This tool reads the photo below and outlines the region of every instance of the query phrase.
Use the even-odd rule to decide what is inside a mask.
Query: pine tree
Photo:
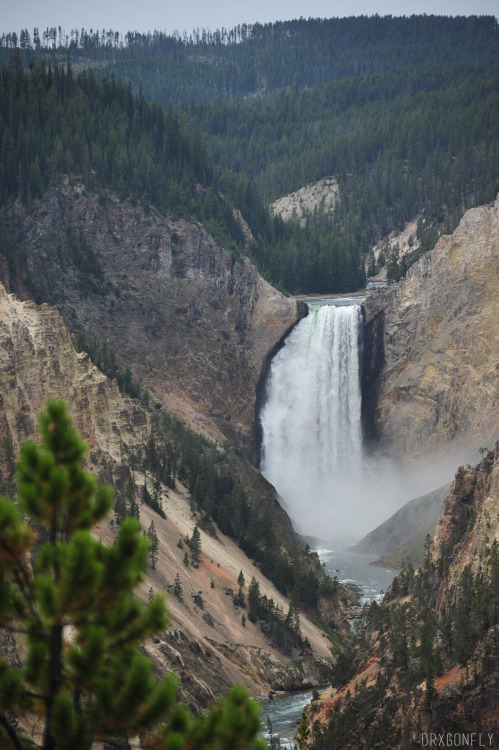
[[[177,572],[175,579],[173,590],[175,595],[178,599],[182,599],[183,589],[183,588],[181,584],[179,573]]]
[[[15,452],[13,443],[10,436],[6,435],[2,440],[0,451],[0,491],[3,491],[10,496],[13,490],[13,480],[15,469]]]
[[[92,736],[107,737],[142,729],[165,714],[175,683],[169,678],[158,685],[153,678],[149,661],[140,653],[138,642],[167,624],[163,600],[156,596],[146,608],[131,596],[131,590],[141,580],[147,553],[147,543],[138,532],[138,523],[130,518],[123,521],[114,547],[105,547],[91,535],[91,528],[107,514],[112,503],[112,494],[108,488],[99,487],[95,478],[81,469],[86,447],[70,423],[64,403],[52,401],[40,419],[41,447],[31,442],[23,444],[17,474],[21,510],[41,529],[40,536],[44,541],[30,558],[29,553],[35,542],[35,536],[23,522],[14,504],[4,499],[0,503],[1,593],[1,625],[9,628],[14,620],[23,623],[28,649],[22,674],[2,663],[0,669],[1,695],[0,710],[1,744],[24,747],[19,732],[15,737],[3,720],[8,710],[41,711],[43,726],[43,749],[91,747]],[[70,642],[66,634],[71,624],[73,632]],[[128,664],[127,674],[123,674],[122,663]]]
[[[44,750],[90,750],[94,741],[102,741],[147,731],[159,720],[167,721],[152,741],[155,748],[198,746],[263,750],[265,744],[255,739],[259,729],[258,707],[249,701],[243,688],[236,687],[206,715],[194,721],[175,701],[177,679],[169,674],[159,684],[153,676],[151,660],[140,651],[141,640],[166,627],[168,620],[162,597],[155,595],[147,605],[132,595],[134,587],[142,580],[148,553],[148,542],[140,532],[138,521],[129,517],[122,522],[114,546],[107,547],[91,535],[91,528],[105,517],[112,505],[112,490],[98,486],[97,479],[81,468],[87,448],[70,422],[64,402],[50,401],[39,419],[41,445],[29,442],[22,445],[17,474],[19,512],[13,500],[0,497],[0,627],[26,637],[26,656],[21,670],[0,659],[0,747],[12,750],[26,750],[35,746]],[[26,729],[36,713],[43,731],[32,739]],[[25,515],[30,518],[30,526],[22,520]]]
[[[192,535],[190,541],[190,547],[192,558],[194,565],[198,565],[200,557],[201,549],[201,538],[199,530],[196,524],[193,530]]]
[[[298,727],[297,734],[298,743],[300,750],[305,750],[303,749],[307,746],[307,742],[310,735],[310,728],[308,724],[305,710],[303,710],[300,723]]]
[[[149,557],[151,562],[151,566],[154,571],[156,564],[158,558],[158,554],[159,542],[157,534],[154,523],[154,521],[151,521],[147,534],[150,543],[149,550]]]
[[[431,662],[429,662],[426,672],[425,686],[424,705],[425,710],[431,711],[436,692],[434,675],[433,666]]]
[[[260,588],[258,583],[254,576],[253,576],[250,583],[248,595],[249,618],[252,622],[256,622],[260,613]]]

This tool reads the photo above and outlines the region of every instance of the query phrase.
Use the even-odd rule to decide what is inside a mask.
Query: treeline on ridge
[[[133,196],[147,205],[153,204],[160,210],[173,212],[203,222],[224,245],[236,251],[242,232],[233,217],[232,208],[215,188],[213,169],[206,147],[198,131],[188,127],[179,116],[155,103],[149,103],[143,96],[132,94],[131,87],[115,80],[98,80],[91,69],[74,76],[70,65],[46,64],[43,60],[24,72],[18,50],[13,53],[9,65],[2,69],[0,81],[0,203],[5,204],[18,198],[29,207],[33,199],[41,196],[48,186],[67,174],[81,176],[88,190],[109,186],[122,198]]]
[[[336,79],[362,76],[385,70],[403,70],[423,64],[428,66],[462,64],[493,64],[497,59],[497,20],[492,16],[451,17],[430,15],[399,17],[376,17],[314,18],[239,25],[230,29],[196,28],[190,31],[168,33],[157,30],[146,33],[131,30],[124,35],[111,29],[66,29],[50,26],[41,32],[38,28],[5,33],[0,37],[0,59],[6,61],[13,48],[21,49],[26,66],[35,55],[42,55],[47,59],[71,59],[75,65],[87,65],[93,61],[100,63],[95,74],[111,75],[131,83],[136,92],[141,85],[145,96],[164,102],[207,102],[215,99],[236,98],[291,86],[310,87]]]
[[[130,87],[113,79],[97,79],[91,69],[74,76],[70,65],[46,64],[43,60],[24,72],[19,53],[15,50],[8,66],[2,69],[0,84],[0,202],[4,207],[18,199],[28,205],[65,175],[81,177],[89,190],[114,189],[122,199],[131,195],[146,204],[202,223],[220,243],[237,257],[246,250],[269,280],[299,291],[297,283],[286,270],[288,263],[287,248],[293,245],[304,259],[308,270],[302,277],[311,281],[305,291],[312,291],[319,278],[315,269],[320,255],[311,252],[310,241],[300,229],[287,225],[278,217],[272,218],[264,207],[252,183],[245,174],[214,168],[200,133],[195,127],[188,127],[183,117],[132,92]],[[331,262],[318,290],[346,290],[362,286],[364,275],[357,252],[354,262]],[[4,213],[1,218],[2,232],[8,239],[4,252],[12,266],[20,260],[21,250],[16,244],[16,234]],[[239,207],[254,237],[250,245],[233,206]],[[342,249],[333,243],[333,254]],[[324,243],[331,245],[331,238],[324,238]]]
[[[431,248],[441,233],[453,231],[466,209],[493,200],[499,189],[499,29],[495,18],[419,16],[375,18],[315,19],[248,25],[211,33],[205,29],[179,34],[98,31],[50,29],[6,35],[0,39],[0,60],[15,51],[20,65],[35,67],[43,59],[54,77],[55,62],[69,60],[89,86],[103,85],[108,93],[120,86],[135,103],[131,126],[125,125],[119,102],[106,110],[111,137],[100,144],[102,159],[93,145],[83,178],[89,187],[106,184],[202,223],[236,255],[246,252],[270,282],[294,293],[325,293],[355,290],[365,285],[365,261],[374,243],[418,216],[418,254]],[[326,176],[338,180],[340,197],[333,215],[318,209],[303,227],[270,217],[263,204]],[[162,106],[170,138],[187,141],[188,149],[157,149],[158,119]],[[17,189],[31,177],[36,192],[41,182],[36,162],[21,158],[24,172]],[[78,146],[63,151],[67,166],[76,170]],[[253,235],[250,243],[232,208],[239,208]],[[145,119],[146,131],[137,144],[129,137]],[[144,119],[145,98],[157,100],[148,114]],[[156,135],[150,138],[146,127],[152,116]],[[18,157],[22,150],[17,133],[12,133]],[[9,172],[20,170],[12,157]],[[131,86],[116,83],[110,76],[117,76]],[[120,136],[125,126],[126,150]],[[1,153],[12,148],[7,139]],[[79,142],[80,125],[73,136]]]

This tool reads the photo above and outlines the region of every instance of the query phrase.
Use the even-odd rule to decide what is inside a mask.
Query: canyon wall
[[[497,328],[499,317],[499,198],[495,203],[467,211],[453,235],[441,237],[434,249],[422,257],[407,273],[407,277],[390,289],[369,291],[364,305],[366,325],[364,347],[364,426],[368,439],[393,455],[418,457],[455,452],[459,459],[475,460],[480,447],[492,447],[499,431],[499,339]]]
[[[80,184],[66,184],[48,191],[29,214],[18,204],[13,212],[22,258],[14,272],[4,266],[1,276],[9,291],[15,291],[18,295],[57,306],[74,336],[83,334],[85,342],[114,351],[119,368],[129,367],[157,401],[197,429],[215,439],[231,438],[256,456],[253,433],[256,387],[265,361],[277,343],[306,311],[304,304],[286,297],[269,285],[246,258],[235,260],[230,253],[219,247],[202,227],[179,219],[167,219],[130,201],[121,202],[112,193],[88,194]]]
[[[331,676],[332,662],[330,650],[322,632],[304,615],[300,616],[302,630],[311,645],[301,657],[296,649],[286,654],[271,645],[258,624],[242,618],[244,611],[233,604],[233,593],[238,590],[238,574],[244,570],[246,590],[254,575],[262,592],[286,612],[289,602],[234,542],[212,523],[204,525],[193,511],[190,494],[178,478],[174,487],[159,486],[159,500],[165,512],[162,517],[146,504],[140,505],[140,521],[145,532],[153,521],[160,541],[155,569],[149,567],[137,593],[145,599],[151,590],[168,593],[168,608],[172,616],[170,629],[144,646],[161,671],[176,671],[181,677],[180,696],[195,710],[205,707],[236,682],[245,684],[253,695],[266,695],[269,690],[296,689],[324,683]],[[0,284],[0,483],[4,492],[11,480],[6,441],[17,455],[20,441],[37,438],[37,417],[49,396],[66,400],[75,425],[89,445],[87,467],[105,482],[117,486],[134,478],[138,497],[145,478],[136,466],[131,470],[133,453],[145,446],[160,412],[152,406],[148,409],[119,392],[118,387],[93,365],[85,352],[78,355],[62,318],[56,308],[18,299]],[[245,461],[233,456],[234,471],[245,472],[246,500],[268,514],[275,536],[290,549],[297,542],[288,517],[276,502],[274,489]],[[185,544],[178,542],[191,534],[198,523],[201,530],[201,560],[198,567],[184,565]],[[320,603],[331,610],[325,614],[341,633],[348,628],[337,594]],[[116,533],[113,513],[95,530],[101,540],[111,544]],[[14,662],[20,658],[12,638],[0,630],[0,652]],[[184,596],[173,596],[173,584],[178,574]],[[320,571],[319,559],[308,561]],[[195,591],[201,598],[192,599]]]
[[[139,406],[137,402],[121,394],[115,382],[111,382],[94,366],[85,352],[77,354],[69,333],[57,309],[44,304],[39,306],[30,301],[21,302],[0,284],[0,437],[9,439],[17,456],[20,441],[35,438],[37,429],[37,415],[44,408],[47,397],[62,398],[68,402],[74,424],[91,447],[90,461],[97,469],[110,462],[119,463],[123,452],[131,445],[147,440],[150,424],[148,412]]]

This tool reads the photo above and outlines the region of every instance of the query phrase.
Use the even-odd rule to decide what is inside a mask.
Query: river
[[[347,549],[321,547],[316,549],[321,560],[325,565],[326,572],[332,577],[337,576],[339,581],[346,584],[353,583],[362,589],[362,602],[369,602],[380,599],[392,580],[396,572],[372,565],[374,559],[372,555],[353,552]],[[261,712],[264,737],[269,741],[269,735],[267,731],[267,720],[270,719],[273,735],[279,737],[281,750],[293,750],[298,747],[294,738],[303,708],[312,701],[313,690],[278,695],[273,700],[264,702],[261,707]]]

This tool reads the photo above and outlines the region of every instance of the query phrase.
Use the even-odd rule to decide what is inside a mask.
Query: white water
[[[361,404],[359,357],[362,319],[360,306],[356,304],[338,306],[330,304],[311,308],[308,316],[295,327],[272,362],[266,390],[266,401],[260,415],[263,437],[261,470],[277,490],[298,531],[328,539],[336,539],[350,534],[359,524],[354,522],[361,498],[358,480],[362,472]]]

